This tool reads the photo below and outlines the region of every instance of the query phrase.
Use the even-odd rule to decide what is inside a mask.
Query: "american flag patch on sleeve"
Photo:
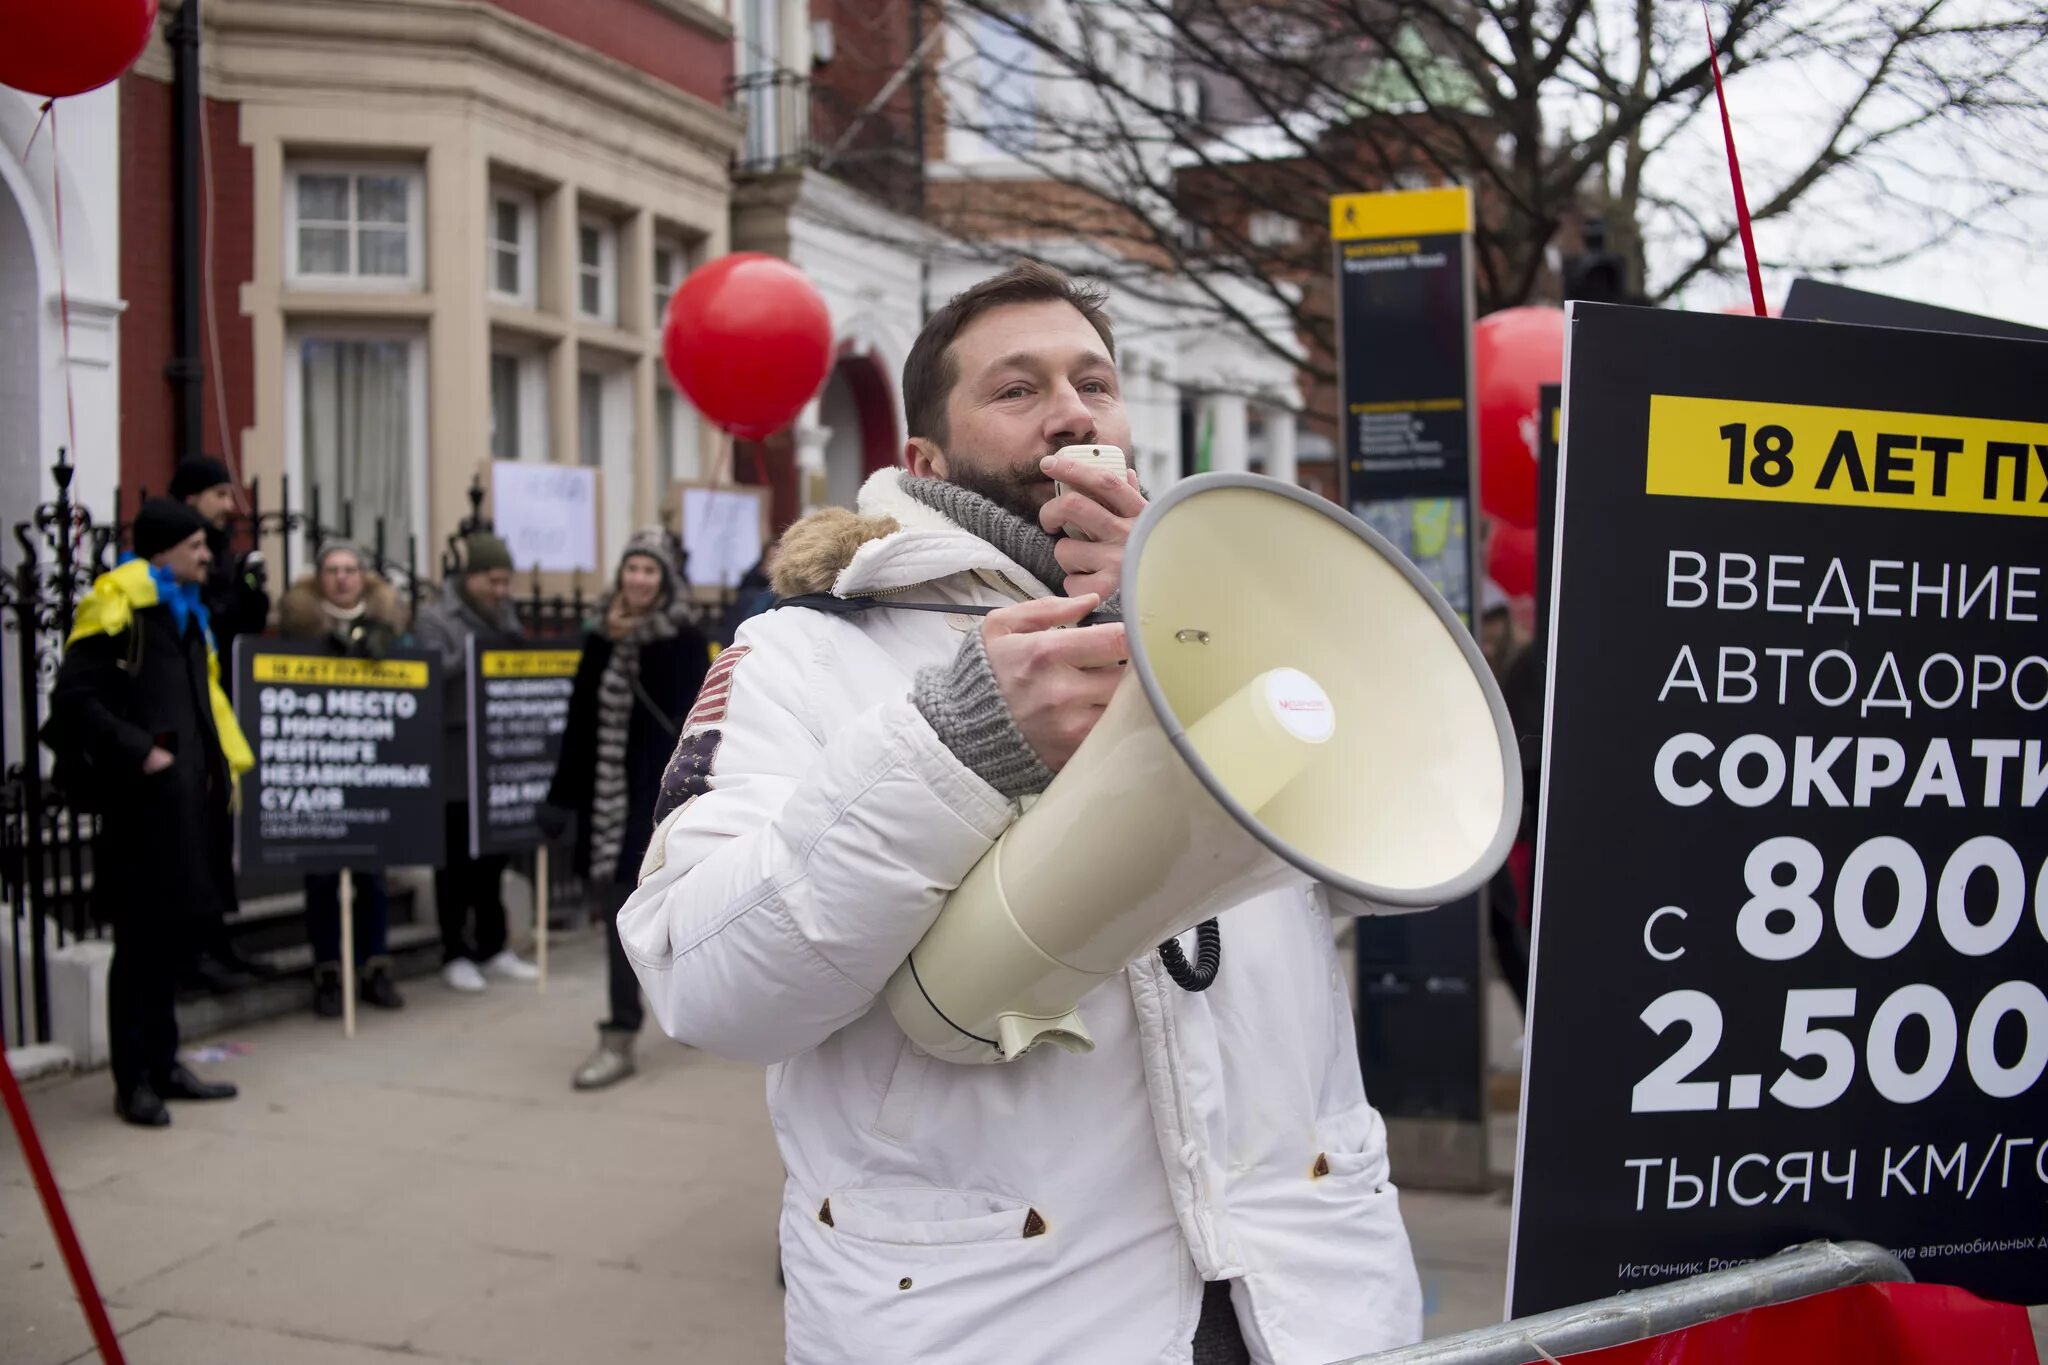
[[[734,647],[722,651],[707,673],[697,698],[682,727],[685,732],[704,726],[717,724],[725,720],[733,682],[733,675],[739,664],[750,652],[749,647]]]

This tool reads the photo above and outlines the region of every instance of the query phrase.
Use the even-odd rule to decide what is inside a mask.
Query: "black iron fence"
[[[98,576],[118,564],[132,517],[150,493],[116,494],[114,516],[102,521],[73,495],[74,468],[61,450],[52,471],[53,495],[13,526],[11,554],[0,549],[0,634],[4,634],[4,724],[0,724],[0,902],[0,1036],[9,1044],[49,1041],[51,1030],[50,951],[102,933],[89,910],[96,818],[70,806],[50,783],[38,736],[76,606]],[[458,546],[471,530],[490,530],[481,483],[471,486],[469,513],[431,560],[423,563],[416,537],[408,533],[398,546],[379,517],[360,540],[355,515],[346,502],[324,504],[319,487],[306,488],[303,505],[294,506],[292,484],[280,479],[273,503],[260,479],[245,487],[246,508],[230,530],[230,552],[262,551],[275,594],[284,592],[322,541],[337,536],[357,544],[374,569],[417,610],[460,565]],[[597,604],[576,577],[567,592],[545,592],[537,571],[515,603],[525,629],[538,638],[578,632]]]

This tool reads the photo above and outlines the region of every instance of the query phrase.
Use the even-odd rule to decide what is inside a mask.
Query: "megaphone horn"
[[[1431,908],[1475,892],[1504,862],[1520,815],[1520,764],[1505,706],[1477,644],[1436,590],[1390,543],[1337,506],[1294,486],[1247,474],[1206,474],[1179,483],[1146,509],[1127,546],[1123,598],[1131,661],[1102,718],[1050,786],[973,868],[884,991],[895,1020],[924,1052],[961,1064],[1010,1061],[1042,1042],[1081,1052],[1094,1046],[1075,1008],[1092,988],[1162,942],[1260,892],[1313,878],[1387,913]]]

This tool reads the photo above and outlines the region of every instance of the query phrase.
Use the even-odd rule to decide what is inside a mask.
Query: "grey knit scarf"
[[[608,879],[614,874],[622,847],[629,809],[626,769],[627,746],[643,647],[652,642],[673,638],[678,634],[681,604],[662,604],[639,618],[625,636],[615,641],[598,688],[598,720],[590,827],[590,873],[593,878]],[[610,607],[609,599],[600,606],[600,622]]]
[[[1065,574],[1054,555],[1056,540],[1037,525],[1014,514],[981,495],[940,479],[905,476],[900,483],[901,490],[912,499],[944,516],[1001,551],[1056,593],[1064,586]]]

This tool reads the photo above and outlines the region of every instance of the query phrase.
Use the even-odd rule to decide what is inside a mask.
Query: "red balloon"
[[[144,49],[157,19],[158,0],[0,0],[0,84],[40,96],[61,97],[84,93],[111,82],[127,71]]]
[[[1533,529],[1495,521],[1491,523],[1487,549],[1487,575],[1511,598],[1533,598],[1537,584],[1537,536]]]
[[[1478,414],[1481,509],[1516,527],[1533,527],[1537,516],[1539,386],[1561,382],[1565,316],[1559,308],[1519,307],[1492,313],[1479,320],[1474,329],[1475,381]]]
[[[760,440],[791,422],[825,381],[832,359],[832,326],[827,305],[805,275],[789,262],[760,253],[733,253],[702,267],[688,277],[670,300],[662,332],[665,363],[679,388],[707,418],[740,439]]]

